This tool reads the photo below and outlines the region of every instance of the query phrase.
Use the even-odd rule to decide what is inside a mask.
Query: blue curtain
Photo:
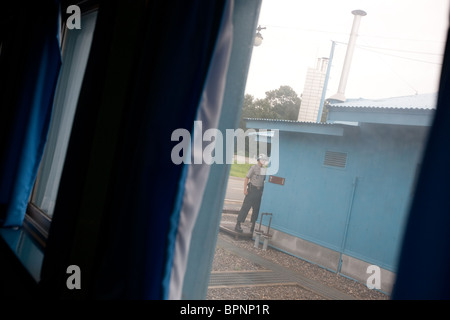
[[[90,54],[78,103],[47,244],[41,275],[40,288],[47,297],[121,299],[167,299],[167,279],[173,252],[173,223],[178,220],[180,195],[183,191],[187,171],[185,166],[173,164],[170,153],[176,142],[170,141],[174,129],[183,128],[191,132],[198,113],[227,6],[228,1],[193,0],[189,1],[105,1],[100,3]],[[82,272],[83,290],[68,290],[66,286],[67,267],[72,264],[78,265]]]
[[[410,211],[404,237],[404,241],[399,261],[399,266],[397,272],[397,278],[393,292],[393,299],[450,299],[450,235],[449,231],[450,225],[450,202],[449,191],[447,187],[450,176],[449,166],[450,160],[450,151],[448,147],[450,132],[450,85],[449,81],[450,71],[450,50],[448,38],[445,51],[441,75],[437,106],[433,125],[430,130],[427,144],[422,161],[422,165]]]
[[[181,295],[181,299],[194,300],[201,300],[206,298],[211,270],[216,247],[216,242],[227,186],[224,182],[228,180],[230,165],[213,164],[210,169],[207,182],[196,221],[190,236],[189,248],[185,249],[188,253],[188,262],[182,266],[174,264],[173,273],[178,274],[184,272],[182,292],[176,291],[176,286],[181,277],[174,276],[171,280],[170,298],[177,299]],[[233,38],[232,49],[227,74],[223,104],[217,129],[224,133],[228,129],[238,127],[245,91],[245,87],[252,54],[253,46],[249,45],[253,42],[261,5],[261,0],[235,0],[233,4],[232,21]],[[188,229],[185,224],[180,223],[180,230]],[[195,182],[199,179],[194,178]]]
[[[54,0],[41,3],[28,5],[24,8],[15,6],[15,11],[9,11],[8,19],[4,21],[2,37],[2,48],[0,62],[1,91],[0,96],[1,102],[0,171],[0,226],[7,227],[21,226],[23,221],[28,201],[37,173],[46,140],[52,108],[53,97],[61,63],[59,41],[59,5]]]
[[[206,189],[207,182],[210,174],[211,164],[195,164],[194,157],[191,153],[191,163],[185,166],[185,175],[181,181],[178,193],[177,206],[173,209],[168,238],[167,260],[163,285],[163,298],[180,300],[188,258],[190,252],[189,248],[194,228],[200,209]],[[206,130],[218,128],[223,106],[226,83],[232,44],[234,40],[233,30],[234,28],[233,19],[234,1],[228,1],[225,8],[215,47],[206,79],[195,121],[202,124],[196,126],[192,139],[201,138]],[[201,153],[210,142],[202,141]],[[231,107],[227,112],[232,112]],[[218,143],[218,148],[223,146]]]

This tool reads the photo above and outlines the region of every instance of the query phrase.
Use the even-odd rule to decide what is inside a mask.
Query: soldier
[[[249,170],[246,176],[244,186],[244,192],[245,196],[243,204],[237,218],[237,222],[235,228],[236,232],[243,232],[241,227],[241,223],[245,221],[245,220],[251,207],[252,209],[252,213],[251,220],[252,224],[251,229],[251,233],[253,233],[256,221],[258,217],[262,195],[264,186],[265,178],[265,168],[263,168],[266,161],[266,157],[262,154],[260,154],[257,159],[257,164],[253,165]]]

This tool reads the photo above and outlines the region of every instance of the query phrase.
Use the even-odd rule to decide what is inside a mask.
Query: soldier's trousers
[[[239,212],[237,220],[238,223],[244,222],[249,212],[250,208],[252,208],[252,212],[251,221],[252,223],[256,222],[259,213],[261,200],[263,191],[263,189],[258,189],[254,187],[251,187],[247,195],[245,196],[243,204]]]

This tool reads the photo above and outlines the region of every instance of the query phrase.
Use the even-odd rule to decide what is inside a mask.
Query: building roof
[[[271,119],[249,118],[245,118],[247,128],[276,130],[292,132],[307,133],[321,134],[343,136],[343,126],[346,124],[328,123],[306,122],[293,120]]]
[[[410,96],[394,97],[382,99],[349,99],[344,102],[330,104],[328,114],[327,122],[307,122],[294,120],[245,118],[248,128],[259,129],[272,129],[284,131],[308,133],[343,136],[344,127],[357,126],[361,123],[371,123],[395,125],[429,126],[435,111],[437,99],[437,93],[423,94]]]
[[[334,103],[330,104],[330,107],[361,108],[378,108],[401,109],[423,109],[432,110],[436,108],[437,98],[437,93],[430,93],[428,94],[421,94],[409,96],[394,97],[381,99],[348,99],[347,101],[339,103]]]
[[[258,121],[271,122],[290,123],[304,124],[323,125],[330,125],[330,123],[326,123],[322,122],[318,123],[319,122],[305,121],[291,120],[279,119],[259,118],[244,118],[245,121]]]
[[[349,99],[344,102],[330,104],[328,112],[328,121],[332,122],[339,121],[349,121],[369,123],[400,125],[429,126],[436,108],[437,98],[437,92],[430,94],[423,94],[410,96],[394,97],[383,99]]]

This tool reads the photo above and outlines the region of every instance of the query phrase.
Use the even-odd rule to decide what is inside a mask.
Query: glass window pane
[[[47,214],[52,217],[63,167],[78,99],[88,58],[94,30],[97,12],[92,12],[81,17],[81,29],[66,30],[62,54],[62,68],[55,95],[53,113],[48,138],[34,192],[32,202]]]

